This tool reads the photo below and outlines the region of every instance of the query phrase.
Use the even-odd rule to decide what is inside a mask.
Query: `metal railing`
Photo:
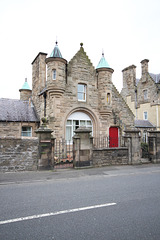
[[[111,148],[120,147],[120,138],[116,137],[106,137],[108,136],[105,137],[93,138],[93,147],[96,148],[100,148],[98,149],[105,148]]]

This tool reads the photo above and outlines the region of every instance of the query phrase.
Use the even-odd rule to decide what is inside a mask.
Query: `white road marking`
[[[90,206],[79,208],[65,210],[54,212],[43,214],[35,215],[24,217],[23,217],[12,219],[1,221],[0,220],[0,225],[5,224],[17,222],[28,220],[36,219],[46,217],[60,215],[68,213],[70,213],[82,211],[93,209],[106,207],[116,205],[116,203],[105,203],[105,204]]]

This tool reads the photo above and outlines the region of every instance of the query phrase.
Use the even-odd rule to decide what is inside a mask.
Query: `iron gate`
[[[55,140],[54,149],[54,168],[72,168],[73,166],[73,145],[72,141],[60,140]]]

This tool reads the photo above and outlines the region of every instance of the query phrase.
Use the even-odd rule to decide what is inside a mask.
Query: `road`
[[[73,170],[38,172],[14,173],[0,174],[0,240],[49,240],[53,239],[58,240],[91,240],[150,240],[160,240],[160,165],[150,165],[136,166],[109,167],[93,169]]]

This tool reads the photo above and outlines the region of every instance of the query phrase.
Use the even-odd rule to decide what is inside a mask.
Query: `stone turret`
[[[49,95],[56,96],[60,96],[64,94],[66,83],[66,78],[67,62],[63,57],[62,59],[62,55],[58,47],[57,42],[56,43],[55,47],[53,50],[50,56],[51,57],[46,58],[45,63],[46,61],[47,67],[47,86]]]
[[[32,91],[29,86],[27,80],[27,78],[25,78],[25,81],[21,89],[19,89],[20,95],[20,100],[27,101],[29,100],[30,97],[31,99]]]
[[[98,92],[99,110],[100,114],[104,117],[110,115],[112,111],[112,74],[114,71],[113,69],[109,67],[109,65],[105,59],[104,54],[105,53],[102,53],[102,57],[96,69],[97,73],[98,87]]]

